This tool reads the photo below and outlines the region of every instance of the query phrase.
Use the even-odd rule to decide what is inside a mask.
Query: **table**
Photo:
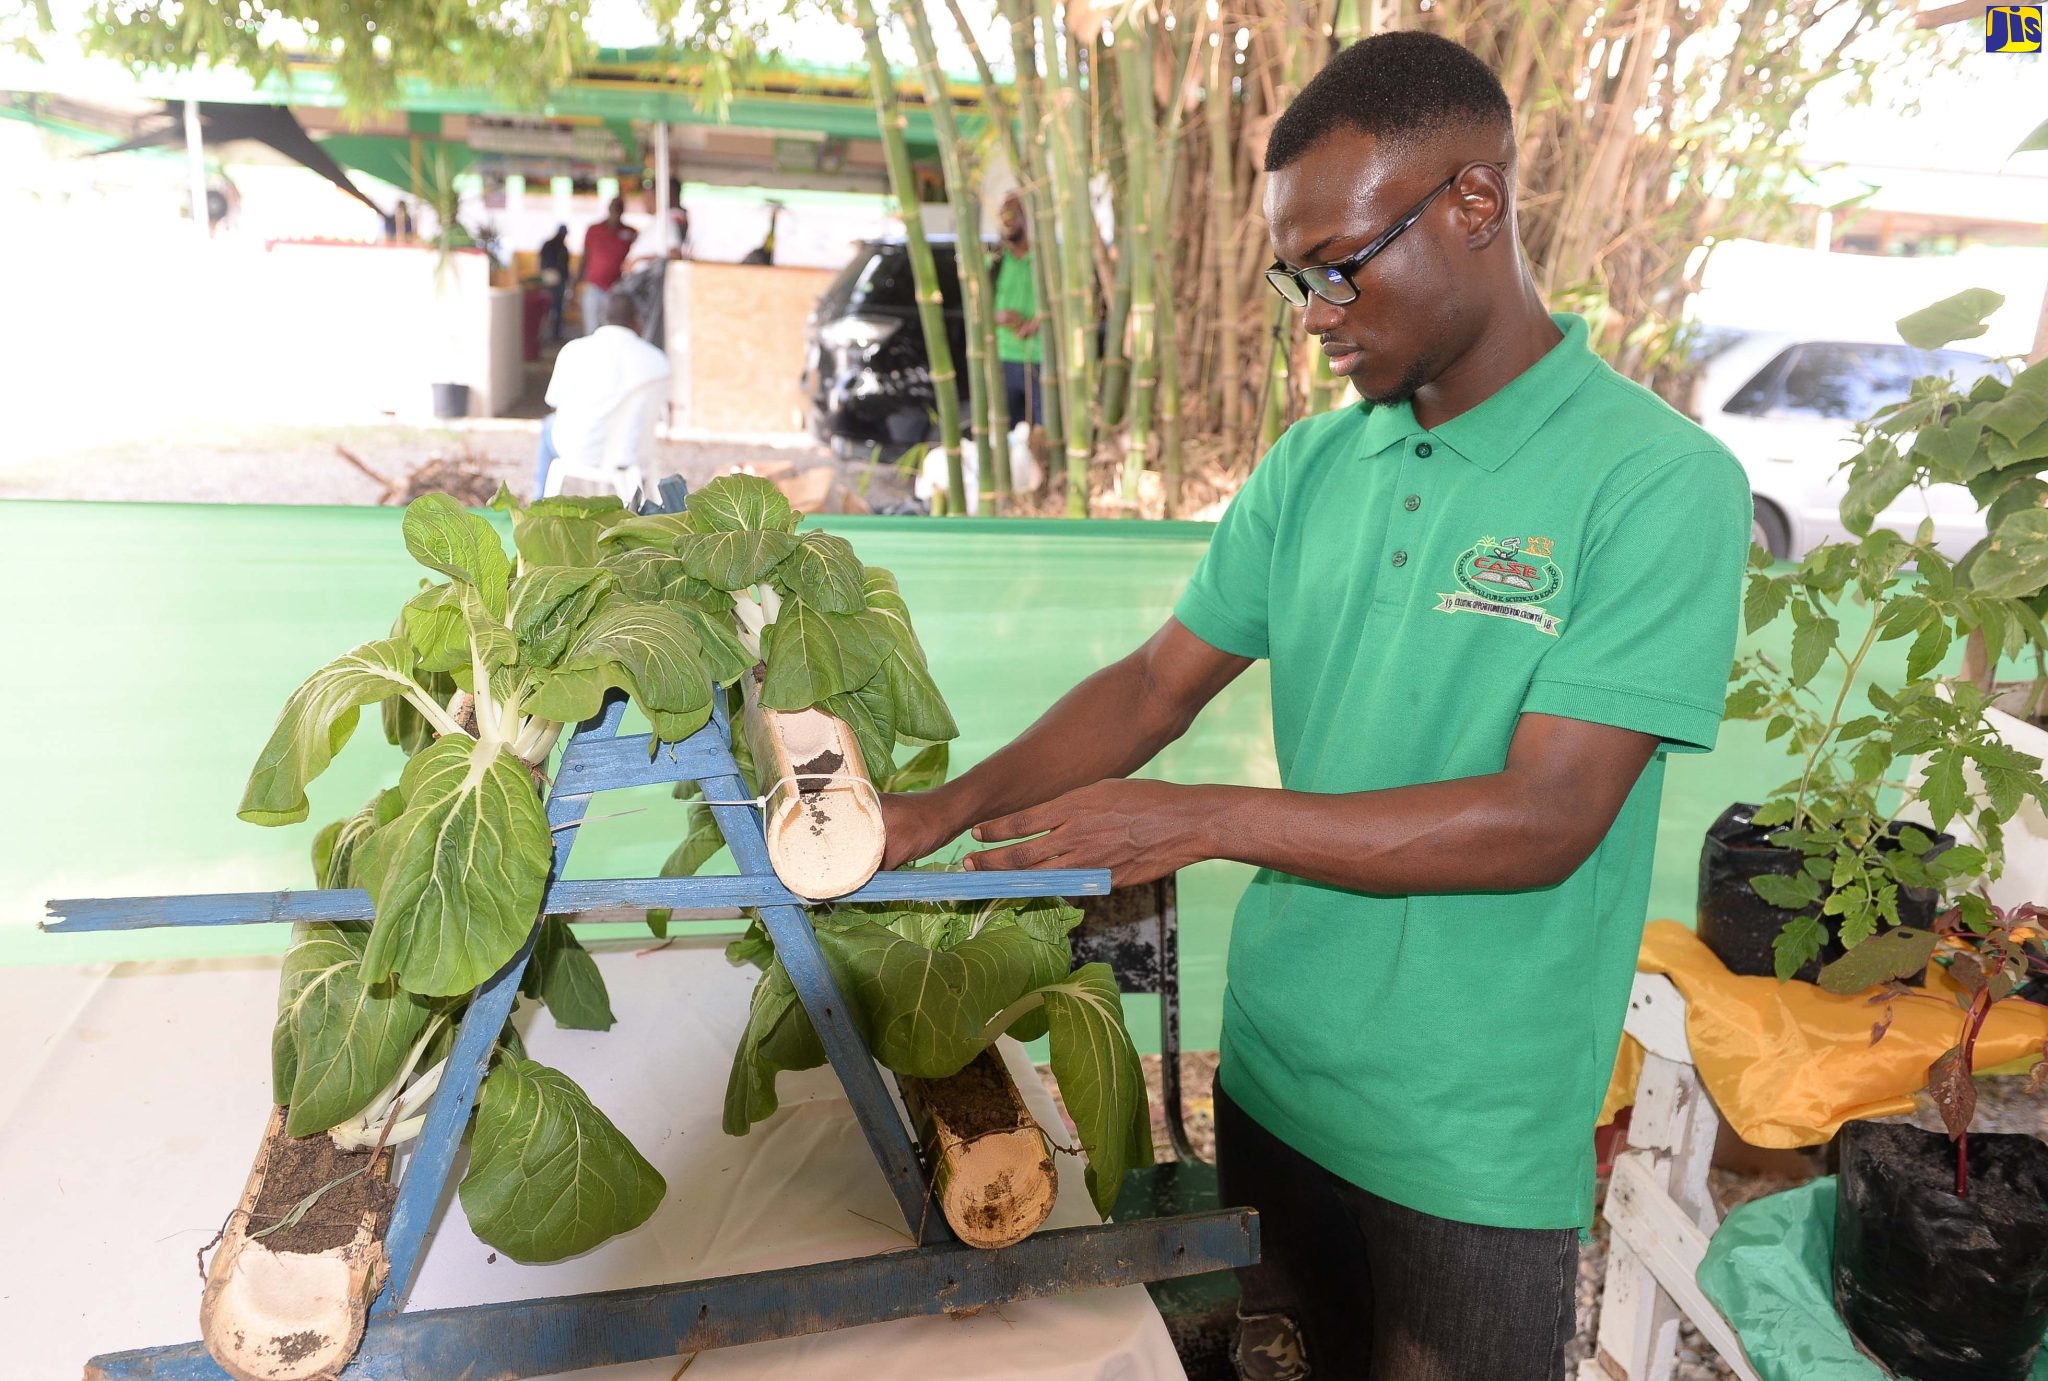
[[[0,1335],[9,1338],[8,1375],[34,1381],[74,1378],[88,1355],[195,1338],[200,1284],[194,1253],[211,1237],[241,1191],[269,1109],[268,1060],[278,961],[269,957],[65,968],[0,968],[0,1199],[16,1254],[0,1285]],[[667,1178],[669,1195],[650,1223],[570,1262],[522,1267],[481,1244],[451,1201],[431,1242],[409,1308],[422,1309],[689,1279],[865,1255],[909,1245],[896,1208],[830,1068],[781,1076],[782,1109],[741,1139],[718,1127],[726,1074],[744,1020],[755,971],[728,965],[720,941],[683,939],[649,952],[643,944],[595,947],[620,1022],[608,1033],[564,1031],[530,1006],[517,1019],[531,1056],[573,1076]],[[1184,1375],[1148,1293],[1135,1287],[1010,1304],[969,1318],[933,1316],[705,1353],[689,1369],[690,1380],[862,1376],[1029,1377],[1055,1381],[1162,1381]],[[1059,1153],[1060,1196],[1048,1227],[1093,1223],[1078,1158]],[[1020,1048],[1005,1040],[1003,1053],[1033,1113],[1049,1128],[1063,1125]],[[678,1359],[604,1369],[604,1381],[670,1381]]]

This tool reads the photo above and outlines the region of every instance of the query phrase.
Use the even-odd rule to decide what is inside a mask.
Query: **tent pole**
[[[211,233],[208,206],[205,166],[198,103],[188,98],[184,103],[183,116],[188,158],[188,172],[193,220],[202,241],[210,239]]]
[[[672,231],[672,210],[669,200],[670,178],[669,128],[665,119],[656,123],[655,152],[655,169],[656,191],[655,202],[657,226],[655,245],[657,254],[665,258],[673,246],[670,242]]]

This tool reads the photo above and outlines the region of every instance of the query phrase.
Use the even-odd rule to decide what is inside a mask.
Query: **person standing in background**
[[[571,268],[571,254],[567,242],[568,230],[565,224],[558,226],[553,236],[542,245],[538,253],[538,262],[543,283],[550,297],[550,313],[546,335],[555,343],[561,343],[565,337],[563,318]]]
[[[624,197],[615,196],[609,204],[607,219],[590,227],[586,232],[578,272],[583,334],[593,334],[605,324],[605,298],[620,278],[626,260],[637,237],[637,231],[623,221]]]
[[[1046,463],[1041,398],[1040,368],[1042,348],[1036,289],[1025,214],[1021,200],[1014,191],[1004,198],[999,212],[1003,250],[995,276],[995,297],[998,357],[1002,366],[1010,421],[1028,423],[1029,450],[1042,475],[1050,472]]]

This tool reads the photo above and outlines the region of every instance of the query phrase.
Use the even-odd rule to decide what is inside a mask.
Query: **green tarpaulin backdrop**
[[[314,790],[311,823],[277,830],[242,824],[234,813],[246,772],[287,694],[313,668],[359,642],[382,636],[422,573],[402,548],[399,509],[0,503],[0,573],[6,670],[0,677],[0,723],[7,737],[0,835],[0,965],[267,952],[282,949],[281,928],[228,927],[73,937],[42,936],[34,927],[46,898],[308,887],[307,849],[318,824],[352,811],[395,776],[399,756],[383,744],[373,715]],[[855,544],[865,561],[895,570],[963,734],[955,748],[956,771],[1004,743],[1082,676],[1129,650],[1161,624],[1211,530],[1202,524],[823,519]],[[1751,725],[1734,725],[1716,754],[1674,759],[1668,780],[1650,914],[1690,918],[1700,833],[1731,799],[1755,799],[1791,774]],[[1148,772],[1177,779],[1274,784],[1263,666],[1228,691]],[[1190,1048],[1215,1044],[1231,911],[1249,870],[1207,863],[1182,875],[1184,1022]],[[595,804],[593,817],[644,807],[588,826],[572,855],[571,877],[653,874],[678,835],[679,807],[659,788]],[[1151,1007],[1133,1002],[1134,1029],[1151,1044]],[[1902,643],[1884,646],[1878,674],[1896,675]],[[1486,970],[1485,937],[1473,936],[1473,974]]]

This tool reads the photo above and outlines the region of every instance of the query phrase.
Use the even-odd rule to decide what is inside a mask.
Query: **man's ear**
[[[1465,169],[1450,192],[1456,200],[1456,214],[1464,231],[1468,250],[1479,251],[1490,245],[1508,226],[1511,201],[1507,178],[1499,167],[1487,163],[1477,163]]]

